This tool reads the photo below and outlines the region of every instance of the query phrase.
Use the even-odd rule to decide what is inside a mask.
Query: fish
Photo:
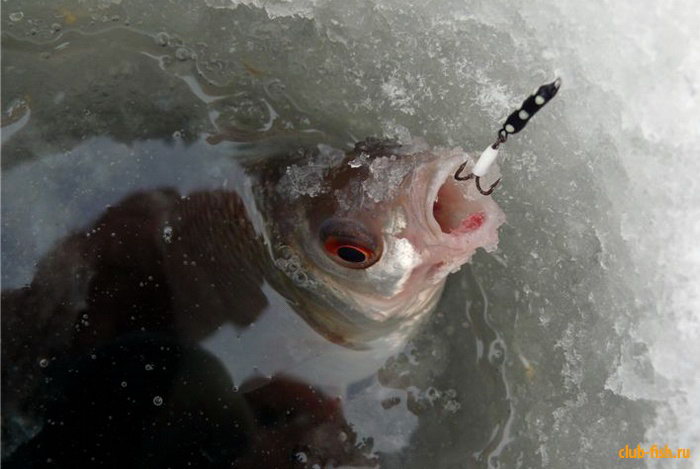
[[[204,51],[197,46],[198,62],[176,60],[180,40],[133,31],[115,28],[97,35],[65,30],[44,44],[8,36],[2,48],[13,56],[9,118],[3,130],[4,161],[2,335],[2,464],[9,467],[108,465],[118,467],[328,467],[376,467],[382,455],[411,443],[422,406],[419,389],[438,381],[413,379],[397,363],[409,362],[424,377],[440,374],[444,354],[416,337],[437,310],[448,276],[470,261],[479,249],[495,250],[504,214],[493,199],[451,176],[466,160],[465,171],[473,170],[473,160],[460,148],[432,147],[418,138],[401,141],[350,136],[360,130],[341,116],[324,122],[325,112],[304,112],[304,89],[287,93],[277,73],[262,64],[231,63],[240,74],[222,73],[219,82],[207,70],[226,65],[217,59],[204,65]],[[25,80],[27,75],[45,76],[49,56],[52,80]],[[409,350],[426,347],[429,353],[410,355]],[[498,176],[495,166],[485,179]]]
[[[408,330],[435,307],[448,274],[455,272],[472,257],[479,247],[491,252],[497,248],[499,228],[506,218],[494,200],[453,179],[450,173],[464,161],[465,153],[459,149],[430,149],[426,143],[417,139],[405,146],[390,140],[368,139],[355,145],[348,153],[321,144],[310,154],[305,154],[300,160],[277,166],[264,179],[276,182],[272,185],[259,184],[259,200],[265,200],[263,217],[274,221],[267,234],[271,256],[296,286],[284,289],[299,307],[298,312],[320,332],[345,345],[359,347],[391,331]]]
[[[120,338],[149,334],[176,338],[176,342],[203,349],[224,364],[238,391],[247,394],[273,382],[277,378],[312,384],[327,395],[339,395],[380,368],[386,359],[401,348],[435,308],[449,274],[458,271],[479,249],[496,250],[499,230],[506,217],[493,198],[481,195],[473,185],[458,182],[451,175],[469,156],[459,148],[431,148],[419,139],[403,145],[391,140],[368,138],[348,148],[321,143],[299,147],[284,145],[271,154],[240,159],[245,183],[232,188],[209,188],[183,193],[171,187],[137,191],[105,210],[97,220],[60,240],[40,261],[30,285],[2,292],[3,357],[11,364],[3,367],[3,435],[8,437],[17,421],[41,421],[41,405],[56,392],[44,383],[45,369],[70,368],[75,357],[98,356]],[[206,146],[226,145],[226,139],[218,139],[200,142]]]

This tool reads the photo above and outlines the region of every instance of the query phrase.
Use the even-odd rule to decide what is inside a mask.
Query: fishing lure
[[[499,183],[501,178],[495,181],[488,189],[484,190],[480,184],[480,178],[487,174],[491,166],[497,158],[500,145],[506,142],[508,136],[520,132],[527,124],[534,114],[538,112],[545,105],[556,95],[561,85],[561,79],[559,77],[551,83],[540,86],[535,93],[527,98],[518,109],[509,115],[501,129],[498,132],[496,142],[491,145],[484,150],[470,173],[466,176],[461,176],[467,164],[467,161],[461,165],[454,174],[454,178],[459,181],[464,181],[475,177],[475,184],[480,193],[484,195],[490,195]]]

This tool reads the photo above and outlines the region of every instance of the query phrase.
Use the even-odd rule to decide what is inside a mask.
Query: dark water
[[[282,134],[313,131],[333,144],[353,137],[332,132],[338,122],[316,123],[251,67],[235,85],[218,86],[202,78],[195,63],[160,37],[120,28],[89,34],[67,32],[48,42],[3,36],[2,258],[3,304],[2,411],[3,466],[8,467],[338,467],[342,466],[421,467],[497,467],[498,456],[512,439],[513,404],[505,375],[506,343],[490,317],[488,295],[469,266],[450,278],[439,308],[401,350],[388,354],[349,349],[329,341],[297,315],[267,276],[244,265],[224,266],[239,272],[229,280],[204,276],[206,265],[187,270],[214,249],[207,239],[192,240],[184,266],[158,256],[152,227],[192,199],[253,202],[251,182],[240,162],[247,156],[266,157]],[[228,134],[225,143],[210,139],[224,129]],[[170,243],[166,222],[159,242]],[[222,220],[215,220],[211,229],[221,229]],[[221,286],[202,294],[215,281]],[[234,238],[231,246],[249,245]]]

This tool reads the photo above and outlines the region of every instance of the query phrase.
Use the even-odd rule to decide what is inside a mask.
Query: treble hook
[[[490,195],[495,189],[500,182],[502,178],[498,178],[487,190],[483,190],[480,184],[480,176],[476,176],[472,171],[466,176],[461,176],[461,174],[464,170],[468,162],[464,162],[459,167],[455,173],[454,178],[459,181],[465,181],[475,177],[475,184],[479,192],[483,195]],[[508,134],[503,129],[499,132],[497,140],[490,148],[496,156],[500,144],[506,142]]]
[[[526,125],[531,117],[553,98],[557,93],[561,85],[561,79],[557,78],[554,82],[539,87],[534,94],[528,97],[517,110],[510,114],[503,126],[498,132],[497,140],[482,153],[469,175],[462,177],[462,173],[468,162],[463,163],[454,174],[454,178],[459,181],[469,180],[474,176],[476,187],[482,195],[490,195],[501,180],[500,178],[490,186],[488,190],[483,190],[480,184],[480,178],[486,174],[498,155],[499,146],[506,141],[509,135],[520,132]]]
[[[476,176],[472,173],[469,173],[466,177],[460,175],[465,168],[468,162],[464,162],[457,170],[454,176],[455,179],[459,181],[465,181],[470,179],[475,178],[475,184],[479,192],[483,195],[490,195],[494,191],[496,187],[500,182],[502,178],[498,178],[487,190],[483,190],[480,184],[480,177]]]

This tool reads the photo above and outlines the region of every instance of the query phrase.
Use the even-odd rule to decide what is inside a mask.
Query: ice
[[[401,183],[405,177],[415,166],[410,160],[405,159],[401,160],[395,155],[376,158],[369,164],[369,177],[361,184],[367,196],[376,202],[380,202],[386,200],[391,200],[397,192]]]
[[[407,90],[401,82],[396,77],[391,77],[390,79],[382,84],[382,90],[384,94],[388,99],[391,105],[405,114],[412,115],[416,112],[411,103],[416,102],[412,95]]]
[[[323,184],[323,177],[327,170],[320,166],[310,164],[308,165],[293,165],[288,168],[286,174],[282,180],[282,185],[292,198],[296,198],[304,195],[314,197],[325,191]]]
[[[293,199],[303,196],[307,196],[312,198],[326,192],[330,189],[324,181],[332,167],[337,167],[345,156],[343,152],[326,145],[320,144],[316,152],[308,152],[300,163],[291,165],[287,168],[286,173],[281,180],[279,190]]]
[[[352,160],[348,162],[348,165],[352,168],[358,168],[368,164],[369,160],[369,156],[367,153],[361,152],[359,155]]]
[[[208,0],[172,3],[126,0],[89,5],[79,0],[64,0],[54,8],[33,0],[3,11],[3,29],[17,36],[50,43],[54,60],[70,60],[74,45],[57,36],[56,23],[90,32],[113,26],[114,15],[153,36],[152,45],[168,58],[156,63],[170,77],[197,90],[215,125],[276,132],[321,132],[346,145],[367,136],[425,139],[430,145],[457,146],[476,153],[492,142],[504,118],[536,87],[561,75],[564,84],[556,98],[502,148],[499,158],[504,180],[494,194],[507,216],[497,252],[476,254],[472,266],[451,277],[441,307],[446,317],[435,317],[413,344],[423,359],[407,370],[407,379],[420,389],[454,390],[454,396],[391,435],[383,467],[423,467],[452,464],[479,467],[618,467],[617,450],[627,444],[667,444],[697,451],[700,438],[700,188],[697,177],[700,172],[700,41],[696,33],[700,18],[696,0],[645,1],[563,0],[516,4],[508,1],[302,0]],[[41,82],[61,104],[31,115],[40,122],[14,152],[3,150],[3,165],[15,165],[14,175],[31,173],[27,161],[44,151],[44,135],[68,147],[72,141],[61,137],[67,109],[83,109],[85,101],[96,101],[88,86],[69,86],[80,64]],[[327,190],[322,181],[328,164],[340,156],[323,147],[305,161],[289,166],[281,188],[291,197],[315,197]],[[388,157],[372,161],[366,189],[373,201],[386,198],[407,170]],[[49,201],[33,195],[13,204],[10,194],[3,198],[10,216],[24,204],[46,217],[46,226],[62,226],[72,213],[48,214]],[[15,86],[11,69],[3,79],[3,103],[29,101],[32,78]],[[499,340],[504,344],[502,364],[488,362],[481,352]],[[33,234],[34,252],[44,252],[58,228]],[[83,118],[86,135],[102,127],[94,115]],[[362,408],[355,426],[360,434],[367,415],[383,414]],[[18,191],[23,179],[3,181],[3,191]],[[31,272],[31,258],[5,272]],[[134,71],[105,63],[117,77]],[[700,467],[695,456],[672,467]],[[130,80],[150,93],[153,81]],[[360,156],[349,163],[352,167],[371,164]],[[15,241],[19,236],[4,227],[3,236]],[[183,126],[177,120],[167,135]],[[655,460],[638,461],[655,468]],[[377,421],[374,428],[393,428]]]

